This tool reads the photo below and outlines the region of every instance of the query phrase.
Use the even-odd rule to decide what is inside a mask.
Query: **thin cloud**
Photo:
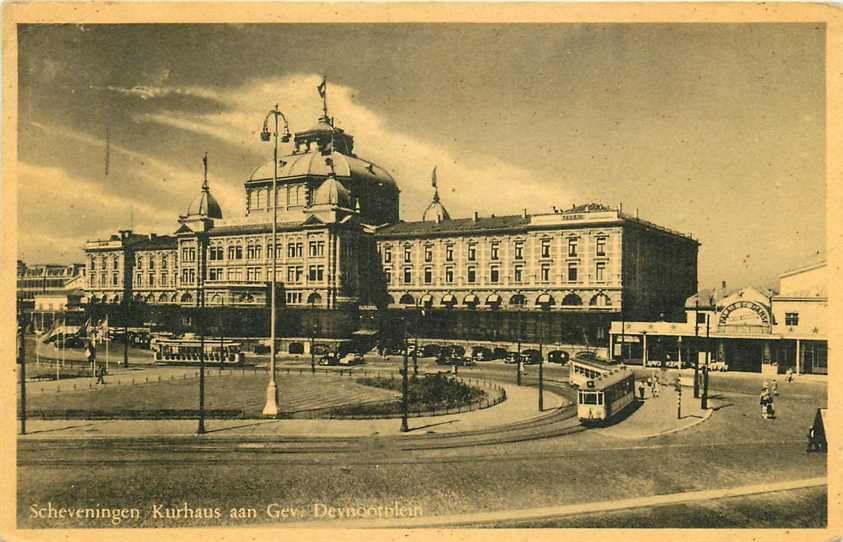
[[[336,117],[337,125],[355,136],[355,150],[360,156],[374,161],[392,173],[402,191],[402,215],[405,220],[418,220],[431,197],[430,172],[436,165],[440,174],[440,188],[444,203],[454,215],[467,215],[476,209],[483,213],[517,212],[521,207],[549,211],[552,204],[568,204],[571,200],[570,192],[561,178],[552,183],[537,179],[531,171],[520,166],[492,156],[468,151],[457,153],[439,144],[390,128],[385,119],[364,105],[355,97],[358,93],[355,89],[329,82],[328,97],[329,112]],[[227,110],[212,114],[199,114],[174,111],[160,111],[135,115],[135,121],[156,123],[192,133],[205,135],[256,153],[267,153],[256,142],[261,123],[268,110],[277,103],[290,121],[292,131],[307,129],[321,114],[321,102],[315,90],[322,78],[314,73],[247,82],[240,87],[228,90],[207,91],[208,95],[227,105]],[[244,177],[257,164],[243,164]],[[547,202],[545,209],[534,208],[536,201]]]

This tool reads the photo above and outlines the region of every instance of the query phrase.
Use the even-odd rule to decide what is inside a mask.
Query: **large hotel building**
[[[244,207],[238,218],[225,218],[206,180],[170,235],[143,235],[123,230],[107,239],[86,242],[86,292],[94,306],[119,318],[129,312],[137,321],[155,321],[180,330],[192,327],[199,302],[217,314],[204,319],[210,331],[245,337],[267,337],[272,250],[277,258],[278,333],[285,347],[312,334],[334,342],[372,333],[396,334],[404,321],[412,322],[412,332],[425,337],[588,343],[607,347],[610,320],[640,320],[680,317],[686,299],[697,291],[698,240],[627,214],[623,210],[593,203],[536,213],[451,219],[434,185],[432,201],[419,221],[399,220],[399,185],[384,168],[356,155],[353,137],[339,128],[325,115],[310,129],[294,134],[292,153],[280,158],[277,169],[277,193],[271,194],[275,169],[272,160],[254,169],[244,183]],[[271,245],[272,211],[277,211],[278,244]]]

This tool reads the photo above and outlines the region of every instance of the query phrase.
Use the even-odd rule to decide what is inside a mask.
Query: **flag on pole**
[[[436,188],[437,186],[437,167],[436,165],[433,169],[432,176],[432,187]]]
[[[325,76],[323,76],[323,79],[321,83],[317,88],[317,90],[321,98],[325,98],[326,96],[326,83],[327,81]]]

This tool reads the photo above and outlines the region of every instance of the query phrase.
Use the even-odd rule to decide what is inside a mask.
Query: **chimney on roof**
[[[528,217],[527,210],[525,207],[522,212],[522,218],[526,218],[525,219]]]
[[[553,213],[556,214],[558,213],[558,210],[556,206],[554,206],[556,205],[552,206]]]
[[[725,280],[721,282],[721,287],[724,291],[726,289],[727,285],[726,281]]]
[[[124,240],[131,236],[132,232],[131,228],[126,230],[119,230],[120,238],[122,240]]]
[[[638,219],[639,217],[639,211],[637,207],[635,210],[635,218]]]
[[[479,218],[479,213],[478,211],[474,211],[473,218],[473,222],[478,222]]]

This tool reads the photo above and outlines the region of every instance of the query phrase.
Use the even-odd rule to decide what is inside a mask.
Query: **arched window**
[[[583,304],[582,299],[578,295],[573,293],[569,293],[564,297],[562,301],[562,305],[567,306],[578,306]]]
[[[222,298],[219,294],[215,294],[211,297],[210,302],[210,304],[215,305],[221,305],[222,299]]]
[[[309,295],[307,299],[307,304],[312,305],[317,305],[321,304],[321,295],[318,293],[314,292]]]
[[[408,293],[403,295],[400,299],[400,304],[407,306],[415,305],[415,300],[413,296]]]
[[[189,293],[184,293],[181,297],[181,303],[192,303],[193,299],[192,295]]]
[[[170,300],[169,299],[166,293],[161,293],[158,300],[159,303],[166,303]]]
[[[154,304],[155,300],[154,296],[153,294],[149,294],[146,299],[145,302],[149,304]]]

